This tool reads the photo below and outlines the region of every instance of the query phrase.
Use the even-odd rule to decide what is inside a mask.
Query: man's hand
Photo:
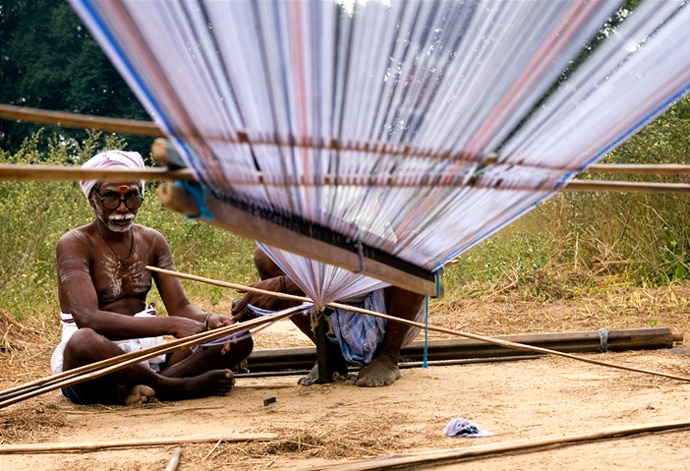
[[[298,305],[300,302],[287,300],[274,296],[260,293],[248,292],[242,297],[233,301],[232,309],[233,319],[240,322],[252,319],[257,315],[247,306],[250,304],[256,307],[268,310],[275,311]],[[296,286],[285,276],[280,276],[266,279],[252,285],[252,287],[268,291],[292,294],[302,294]]]
[[[234,320],[224,316],[212,313],[208,313],[206,320],[206,324],[207,330],[211,330],[216,329],[234,324],[235,322]],[[222,355],[224,355],[230,351],[232,342],[224,343],[220,353]]]
[[[204,323],[184,317],[172,316],[167,318],[172,324],[172,328],[170,334],[177,338],[183,338],[203,332],[206,330]]]
[[[206,323],[207,330],[211,330],[216,329],[234,324],[236,320],[217,314],[209,313]]]

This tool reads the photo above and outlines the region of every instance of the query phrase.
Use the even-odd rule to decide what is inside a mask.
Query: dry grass
[[[2,332],[0,339],[0,352],[5,353],[12,353],[16,351],[22,350],[35,343],[41,337],[38,331],[12,319],[8,314],[0,310],[0,332]]]
[[[386,418],[378,417],[361,420],[361,418],[354,419],[342,428],[342,434],[333,434],[327,423],[310,423],[299,429],[277,428],[273,431],[283,438],[268,442],[222,443],[196,447],[194,451],[185,455],[188,461],[196,463],[199,469],[209,469],[213,467],[225,469],[262,470],[271,468],[271,463],[279,456],[291,455],[296,458],[305,459],[313,459],[317,458],[332,461],[357,456],[363,458],[385,455],[392,450],[403,452],[405,448],[405,441],[395,429],[405,417],[397,412]]]
[[[482,296],[463,298],[449,296],[435,300],[431,304],[430,322],[450,328],[488,335],[593,330],[604,328],[615,329],[661,327],[668,327],[675,332],[686,332],[690,326],[690,284],[686,283],[658,288],[638,288],[622,284],[606,285],[605,289],[592,289],[587,293],[572,297],[557,298],[547,301],[531,299],[522,291],[496,290]]]
[[[65,423],[63,414],[57,413],[57,408],[54,404],[39,402],[39,406],[30,409],[28,408],[18,409],[14,414],[6,414],[0,415],[0,444],[9,443],[34,443],[55,435]]]

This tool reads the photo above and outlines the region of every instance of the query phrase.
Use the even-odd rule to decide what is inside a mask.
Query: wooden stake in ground
[[[182,448],[180,447],[176,447],[173,451],[172,455],[165,469],[165,471],[176,471],[179,465],[180,459],[182,452]]]

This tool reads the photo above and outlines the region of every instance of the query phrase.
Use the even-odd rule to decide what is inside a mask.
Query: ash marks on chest
[[[138,259],[130,261],[127,265],[123,267],[119,260],[114,257],[104,256],[100,261],[100,273],[102,274],[96,282],[99,301],[101,305],[108,304],[123,298],[134,298],[145,299],[151,287],[151,274],[146,268],[144,263]]]

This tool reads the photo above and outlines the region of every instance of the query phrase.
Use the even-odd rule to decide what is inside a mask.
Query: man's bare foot
[[[318,382],[319,376],[318,364],[316,364],[306,376],[302,377],[298,380],[298,385],[309,386]]]
[[[124,404],[128,406],[139,406],[148,403],[159,402],[155,397],[155,391],[148,386],[144,385],[137,385],[132,387],[128,394],[124,400]]]
[[[163,400],[177,400],[199,398],[211,396],[227,396],[235,383],[235,381],[232,371],[228,370],[212,370],[194,377],[188,378],[165,378],[160,383],[158,389],[158,395]]]
[[[234,374],[229,370],[214,370],[189,379],[189,383],[187,387],[188,398],[214,396],[225,396],[229,394],[231,389],[235,383]]]
[[[316,383],[321,383],[319,377],[319,373],[318,362],[307,375],[299,379],[298,381],[298,385],[309,386]],[[347,381],[349,377],[347,371],[341,372],[335,371],[332,375],[332,381],[344,380]]]
[[[369,387],[386,386],[392,384],[402,376],[396,362],[386,355],[379,355],[373,359],[371,363],[360,370],[357,380],[355,384],[361,387]]]

